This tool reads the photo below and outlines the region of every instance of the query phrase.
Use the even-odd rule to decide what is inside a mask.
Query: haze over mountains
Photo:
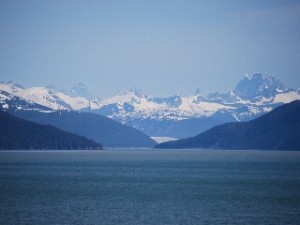
[[[207,95],[203,95],[198,91],[193,95],[185,97],[177,95],[166,97],[152,97],[135,88],[120,93],[110,98],[100,100],[92,97],[84,84],[79,83],[69,91],[59,91],[51,88],[41,87],[25,88],[13,83],[0,83],[0,107],[4,110],[10,111],[31,110],[35,110],[39,112],[48,112],[60,110],[73,110],[78,111],[91,112],[103,115],[142,131],[150,136],[163,137],[184,138],[194,136],[214,126],[227,122],[248,121],[269,112],[276,107],[294,100],[300,99],[300,91],[298,90],[287,88],[279,81],[274,76],[270,75],[265,77],[261,74],[254,74],[252,77],[246,76],[239,82],[233,90],[226,93],[212,93]]]
[[[48,88],[42,87],[25,89],[18,85],[11,83],[1,84],[0,86],[5,87],[0,92],[1,109],[8,112],[20,118],[41,124],[50,125],[72,133],[86,137],[104,145],[104,147],[151,147],[157,143],[142,132],[101,115],[96,114],[70,110],[69,105],[58,96],[62,96],[68,100],[77,99],[85,101],[90,101],[85,98],[76,95],[86,93],[77,91],[82,89],[83,85],[79,84],[78,88],[73,88],[70,93],[73,97],[67,95]],[[61,106],[65,110],[58,110]],[[83,103],[80,101],[79,105]]]
[[[49,125],[43,125],[36,123],[24,120],[13,116],[6,112],[0,111],[0,150],[23,150],[38,149],[65,150],[88,149],[102,149],[102,145],[90,140],[85,137],[70,133]]]
[[[96,142],[100,143],[105,147],[150,147],[155,146],[156,142],[146,135],[140,131],[128,126],[119,123],[113,120],[103,116],[92,113],[81,112],[71,111],[59,111],[44,113],[38,111],[24,110],[19,110],[11,112],[14,116],[41,124],[49,124],[53,126],[72,133],[79,135],[84,136],[95,141]]]
[[[231,149],[242,150],[246,149],[279,150],[300,150],[300,101],[298,100],[279,107],[264,115],[258,118],[248,122],[234,122],[221,125],[212,128],[194,137],[180,140],[163,143],[156,146],[156,148],[179,149],[195,148],[218,149]]]

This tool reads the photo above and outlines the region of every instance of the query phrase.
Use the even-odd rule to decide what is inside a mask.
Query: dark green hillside
[[[155,148],[196,148],[219,149],[262,149],[285,150],[300,150],[300,101],[295,101],[279,107],[268,113],[252,121],[241,123],[230,123],[217,126],[194,137],[160,144],[155,146]]]
[[[24,149],[92,149],[101,149],[103,146],[95,142],[84,137],[80,136],[67,132],[61,130],[52,126],[48,125],[43,125],[21,119],[13,116],[5,112],[0,111],[0,149],[5,150]]]
[[[106,117],[99,115],[91,113],[87,113],[71,111],[59,111],[48,113],[43,113],[35,111],[18,111],[14,112],[11,112],[15,115],[24,119],[32,121],[43,124],[48,124],[73,133],[84,136],[102,144],[106,147],[152,147],[157,143],[142,132],[128,126],[124,125]]]

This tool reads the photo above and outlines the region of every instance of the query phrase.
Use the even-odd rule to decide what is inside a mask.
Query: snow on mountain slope
[[[13,95],[7,93],[7,92],[0,90],[0,101],[4,101],[9,99],[13,97]]]
[[[62,100],[65,102],[67,102],[70,108],[74,110],[80,110],[89,106],[89,101],[86,99],[82,97],[71,97],[65,94],[61,93],[57,93],[56,95]]]
[[[30,102],[34,102],[41,105],[48,107],[55,110],[60,109],[68,109],[65,107],[61,107],[59,103],[59,100],[52,91],[46,88],[42,87],[38,87],[30,88],[26,89],[18,85],[11,82],[7,82],[9,83],[0,83],[0,90],[4,91],[10,94],[10,95],[19,97]]]
[[[55,94],[62,100],[70,106],[70,109],[75,110],[75,111],[82,110],[87,108],[92,110],[94,109],[98,109],[100,106],[98,101],[96,100],[89,100],[83,97],[71,97],[63,93],[58,92],[58,93]]]
[[[218,118],[231,118],[238,121],[248,120],[256,116],[267,112],[279,104],[287,103],[300,98],[300,91],[286,88],[274,76],[270,75],[265,77],[257,73],[251,77],[246,76],[237,84],[235,88],[227,93],[214,93],[204,96],[197,91],[195,95],[183,97],[176,95],[168,97],[153,97],[146,95],[139,89],[133,88],[127,91],[119,93],[112,97],[102,100],[92,100],[91,95],[84,84],[80,83],[76,84],[70,91],[57,91],[52,88],[40,87],[24,88],[19,85],[10,82],[6,83],[0,83],[0,90],[25,100],[31,102],[56,110],[82,110],[95,112],[115,119],[123,123],[127,123],[127,121],[139,119],[172,120],[177,121],[194,118],[213,117]],[[0,95],[0,99],[4,103],[7,96]]]
[[[198,117],[209,116],[213,114],[217,111],[221,109],[232,109],[233,107],[211,102],[197,102],[197,96],[181,97],[179,96],[167,98],[153,98],[143,94],[141,90],[133,88],[125,92],[116,95],[108,99],[103,100],[99,104],[99,108],[98,112],[115,119],[120,120],[124,122],[130,118],[154,118],[160,120],[170,119],[174,120],[178,120],[187,119],[193,117]],[[173,103],[176,102],[176,105]]]
[[[292,92],[282,93],[281,93],[275,96],[274,98],[274,102],[277,103],[287,103],[291,102],[295,100],[299,100],[300,98],[300,92],[294,91],[290,91]]]
[[[234,120],[239,121],[248,120],[269,111],[280,103],[282,104],[300,98],[297,94],[291,94],[292,90],[286,88],[277,80],[271,75],[264,77],[260,74],[255,74],[251,77],[247,76],[241,80],[233,90],[224,94],[218,93],[210,94],[206,96],[201,95],[197,91],[195,95],[185,97],[181,97],[177,95],[163,98],[153,98],[143,94],[141,90],[134,88],[126,92],[120,93],[110,98],[100,102],[100,106],[97,112],[125,123],[129,120],[140,118],[140,119],[175,120],[181,120],[193,118],[212,117],[223,117],[227,115]]]
[[[84,84],[78,83],[70,91],[60,91],[56,90],[52,87],[38,87],[24,88],[21,86],[10,82],[6,83],[0,83],[0,107],[4,110],[37,110],[45,112],[52,110],[67,110],[86,111],[100,114],[111,118],[140,130],[151,136],[165,136],[174,138],[181,138],[195,135],[216,125],[227,122],[238,121],[248,121],[262,115],[280,105],[295,100],[300,99],[300,90],[291,89],[284,87],[282,83],[277,80],[271,74],[265,77],[260,74],[254,74],[252,77],[246,76],[238,83],[234,89],[226,93],[212,93],[205,96],[198,91],[193,95],[183,97],[178,95],[174,95],[169,97],[152,97],[145,94],[139,89],[133,88],[127,91],[119,93],[107,99],[100,100],[90,97],[92,96]]]
[[[197,96],[189,96],[191,97],[186,97],[182,98],[182,103],[178,108],[178,109],[183,111],[192,116],[211,116],[211,115],[219,110],[224,109],[233,109],[233,107],[224,105],[223,104],[205,101],[197,101]]]
[[[16,94],[21,92],[25,89],[23,87],[17,84],[10,82],[5,82],[7,83],[1,82],[0,85],[0,90],[4,91],[13,95],[17,95]]]
[[[12,95],[5,91],[1,90],[0,91],[0,104],[2,109],[8,110],[10,106],[8,106],[10,105],[6,102],[13,98],[13,95]]]
[[[10,111],[21,110],[35,110],[39,111],[46,112],[52,111],[52,109],[46,107],[38,104],[34,102],[25,100],[21,98],[11,94],[5,91],[1,90],[0,91],[0,110]]]
[[[53,90],[43,87],[31,87],[33,88],[24,89],[24,90],[20,92],[19,97],[23,98],[24,99],[32,101],[55,110],[63,110],[70,109],[70,108],[69,104],[65,103],[61,98],[59,98]]]
[[[96,101],[89,100],[83,97],[72,97],[67,95],[63,93],[49,88],[43,87],[33,87],[26,89],[18,85],[11,82],[6,83],[0,83],[0,90],[4,91],[14,96],[16,96],[27,101],[35,103],[49,108],[55,110],[80,110],[88,108],[93,109],[99,108],[98,102]]]

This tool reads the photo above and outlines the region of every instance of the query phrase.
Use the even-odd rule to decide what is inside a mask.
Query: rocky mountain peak
[[[89,91],[87,87],[84,83],[80,82],[77,83],[71,88],[70,92],[70,96],[75,97],[84,97],[88,99],[92,99],[93,98],[91,93]]]
[[[131,93],[138,97],[142,97],[143,95],[143,91],[142,90],[138,88],[133,87],[129,89],[126,93]]]
[[[250,78],[249,76],[245,76],[237,85],[234,90],[235,94],[242,99],[249,100],[254,100],[258,97],[271,98],[272,96],[273,98],[276,93],[283,92],[285,89],[284,85],[272,75],[269,75],[265,77],[260,73],[256,73]]]

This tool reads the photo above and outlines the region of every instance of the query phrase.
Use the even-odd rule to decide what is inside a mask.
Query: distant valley
[[[287,88],[278,80],[274,76],[270,75],[265,77],[261,74],[254,74],[252,77],[245,76],[236,86],[233,90],[226,93],[212,93],[205,96],[198,91],[192,96],[183,97],[176,95],[169,97],[152,97],[135,88],[119,93],[112,97],[107,99],[94,98],[83,83],[79,83],[70,90],[66,91],[56,90],[52,87],[38,87],[26,88],[14,83],[0,83],[0,106],[2,110],[9,111],[17,111],[32,110],[42,112],[54,112],[59,110],[68,111],[90,112],[105,116],[115,120],[123,124],[130,126],[143,132],[149,136],[158,137],[168,137],[178,139],[194,136],[214,126],[228,122],[247,121],[258,117],[285,103],[300,99],[300,91],[295,89]]]
[[[103,116],[92,113],[81,112],[71,111],[57,111],[45,113],[37,111],[19,110],[11,112],[11,114],[20,118],[35,122],[41,124],[49,124],[56,127],[69,132],[86,137],[100,143],[105,147],[151,147],[157,143],[142,132],[130,127]]]
[[[37,87],[25,88],[12,82],[0,83],[0,109],[20,118],[41,124],[54,126],[68,132],[85,137],[101,144],[105,147],[151,147],[157,144],[154,140],[161,142],[192,137],[221,124],[235,122],[246,122],[264,115],[277,107],[295,100],[300,100],[300,90],[286,88],[281,82],[271,75],[265,77],[261,74],[255,74],[251,77],[246,76],[239,82],[233,90],[226,93],[212,93],[204,96],[198,91],[192,96],[183,97],[176,95],[169,97],[152,97],[145,94],[140,90],[135,88],[119,93],[108,99],[94,98],[83,83],[78,83],[70,90],[57,90],[52,87]],[[213,148],[219,145],[214,145],[207,148]]]
[[[228,123],[214,127],[194,137],[175,141],[168,142],[156,145],[155,148],[178,149],[196,148],[213,149],[221,149],[240,150],[249,149],[272,150],[300,150],[300,101],[298,100],[279,107],[264,115],[258,118],[248,122],[236,122]]]

